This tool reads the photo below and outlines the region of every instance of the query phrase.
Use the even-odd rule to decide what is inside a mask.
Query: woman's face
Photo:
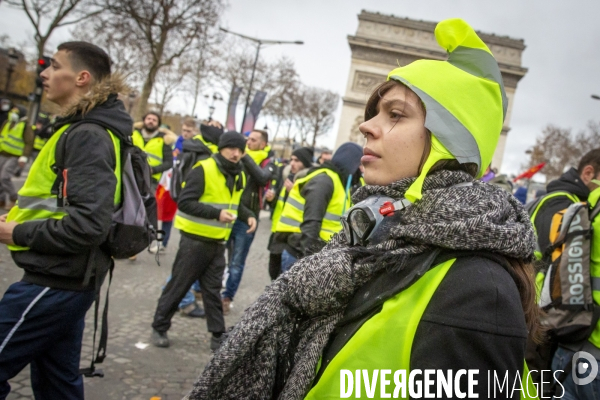
[[[362,123],[359,128],[366,139],[366,143],[364,147],[364,155],[361,160],[365,170],[364,177],[366,183],[374,185],[387,185],[400,179],[417,176],[426,144],[427,132],[424,126],[425,116],[418,95],[399,84],[386,92],[379,101],[377,108],[377,114],[369,120]]]

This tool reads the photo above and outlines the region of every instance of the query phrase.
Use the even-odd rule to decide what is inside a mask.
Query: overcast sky
[[[487,0],[381,0],[377,1],[333,0],[230,0],[223,19],[223,26],[240,33],[265,39],[303,40],[304,46],[286,45],[267,47],[261,50],[261,58],[275,59],[284,54],[293,59],[301,79],[305,84],[322,87],[344,95],[349,72],[351,52],[347,42],[347,35],[354,35],[358,25],[357,16],[362,9],[404,17],[434,21],[457,17],[463,18],[477,30],[524,40],[526,47],[523,53],[522,65],[530,70],[518,84],[502,170],[508,173],[517,173],[526,157],[524,151],[533,144],[536,136],[549,123],[578,130],[584,129],[588,120],[600,120],[600,101],[589,98],[592,93],[600,94],[600,2],[596,0],[580,0],[568,2],[563,0],[528,1],[522,0],[491,1]],[[21,42],[33,33],[21,11],[8,9],[3,3],[0,7],[0,34],[7,33]],[[337,133],[337,121],[331,134],[321,142],[332,147]],[[58,33],[51,44],[55,45],[68,38],[68,31]],[[224,119],[224,107],[218,107],[215,117]]]

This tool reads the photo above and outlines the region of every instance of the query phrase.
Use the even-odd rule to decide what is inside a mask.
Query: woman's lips
[[[363,153],[364,154],[362,158],[361,159],[361,163],[365,164],[366,163],[372,162],[376,160],[381,158],[377,153],[368,148],[364,148]]]

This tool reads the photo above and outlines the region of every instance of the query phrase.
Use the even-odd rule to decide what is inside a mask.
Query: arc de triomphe
[[[362,136],[358,130],[358,126],[363,120],[364,107],[372,89],[385,80],[388,72],[398,66],[406,65],[418,59],[428,59],[445,60],[448,56],[438,45],[434,36],[435,22],[422,21],[363,11],[358,16],[359,23],[356,35],[348,35],[348,41],[352,54],[352,59],[336,142],[336,147],[349,140],[362,144]],[[489,47],[499,64],[509,102],[508,109],[501,136],[493,159],[492,166],[499,169],[501,167],[506,139],[510,126],[511,111],[518,81],[526,74],[527,69],[521,66],[521,56],[525,47],[524,40],[477,32]]]

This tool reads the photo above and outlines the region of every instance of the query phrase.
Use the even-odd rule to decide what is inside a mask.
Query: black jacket
[[[518,374],[523,374],[525,346],[528,332],[517,286],[511,275],[512,268],[505,258],[491,253],[461,252],[461,256],[453,264],[433,295],[420,320],[412,344],[410,362],[410,370],[439,370],[443,371],[480,370],[475,378],[478,382],[474,389],[480,398],[488,398],[488,383],[493,384],[494,370],[501,382],[507,373],[509,385],[502,391],[496,387],[496,399],[519,398],[520,392],[516,391],[510,397],[512,386]],[[326,366],[343,344],[347,342],[363,323],[382,310],[380,306],[358,321],[351,321],[352,326],[338,327],[332,336],[324,353],[322,367]],[[441,254],[440,259],[450,259],[457,256],[450,254]],[[437,393],[435,382],[429,392]],[[443,260],[437,259],[432,266],[438,265]],[[462,390],[466,390],[463,379],[460,386]],[[395,351],[394,344],[389,344],[391,350]],[[488,381],[488,372],[492,378]]]
[[[565,196],[557,196],[557,197],[547,200],[542,206],[538,212],[534,221],[533,220],[537,233],[538,243],[542,253],[550,244],[549,236],[553,216],[558,212],[569,207],[573,203]],[[586,201],[590,193],[589,188],[582,182],[578,172],[573,167],[558,179],[551,182],[547,185],[547,194],[558,191],[564,191],[576,195],[582,201]]]
[[[292,255],[298,258],[315,253],[321,249],[325,243],[319,236],[323,219],[326,213],[327,208],[333,196],[334,188],[334,182],[327,174],[321,173],[310,180],[300,188],[300,194],[305,200],[305,205],[303,217],[303,221],[300,226],[301,233],[276,233],[273,241],[286,242],[285,249]],[[329,169],[335,172],[344,187],[344,181],[338,168],[333,164],[326,162],[321,166],[310,169],[307,174],[309,174],[320,169]],[[360,177],[356,174],[357,181]]]
[[[260,193],[261,187],[265,186],[271,179],[275,177],[276,171],[273,164],[269,163],[263,168],[257,165],[251,157],[246,155],[241,159],[247,178],[246,186],[242,195],[241,203],[254,213],[257,219],[261,208],[261,195]]]
[[[68,205],[64,207],[67,214],[62,220],[52,219],[25,222],[16,226],[13,233],[13,241],[19,246],[27,246],[31,250],[11,252],[16,265],[25,270],[24,281],[58,289],[73,290],[94,290],[95,277],[101,281],[112,262],[111,256],[100,248],[106,238],[112,221],[116,180],[114,172],[116,161],[114,146],[106,128],[123,140],[132,134],[132,120],[116,95],[122,84],[116,79],[97,86],[66,114],[71,116],[57,119],[54,129],[83,120],[97,125],[97,129],[76,127],[69,133],[65,149],[64,166],[68,179],[66,190]],[[84,285],[84,277],[89,269],[92,279]],[[90,110],[83,117],[82,110]]]

